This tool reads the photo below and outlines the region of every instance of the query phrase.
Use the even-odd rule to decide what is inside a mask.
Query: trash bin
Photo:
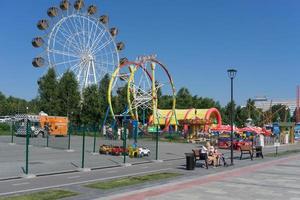
[[[186,157],[186,170],[194,170],[195,166],[195,162],[194,155],[193,153],[185,153]]]
[[[262,157],[263,158],[262,150],[262,146],[256,146],[255,148],[256,152],[256,157],[259,158],[257,157]]]

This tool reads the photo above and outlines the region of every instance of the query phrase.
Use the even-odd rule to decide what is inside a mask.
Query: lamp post
[[[234,114],[233,97],[233,79],[235,78],[237,71],[238,70],[232,69],[228,69],[227,72],[229,77],[231,81],[231,115],[230,119],[231,131],[230,137],[231,143],[231,165],[235,164],[233,162],[233,124]]]

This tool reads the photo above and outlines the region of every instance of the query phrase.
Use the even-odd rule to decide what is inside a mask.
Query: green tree
[[[290,110],[284,105],[280,104],[276,104],[271,107],[271,112],[272,122],[276,122],[279,121],[283,122],[290,121],[291,116],[290,114]]]
[[[161,109],[172,109],[173,103],[173,97],[170,95],[162,95],[158,100],[158,108]]]
[[[205,109],[214,107],[220,110],[221,106],[220,103],[215,101],[211,98],[202,97],[198,97],[196,94],[194,97],[193,95],[193,107],[194,107],[198,109]]]
[[[192,108],[193,106],[193,98],[188,89],[184,87],[180,89],[177,94],[176,101],[176,108],[183,109]]]
[[[95,125],[99,124],[101,115],[101,110],[100,93],[99,93],[97,85],[93,85],[86,87],[83,91],[83,99],[81,115],[81,119],[83,123],[87,125],[91,125],[95,126]]]
[[[108,105],[108,89],[110,80],[110,76],[109,74],[105,74],[105,75],[100,82],[99,89],[98,93],[99,91],[100,108],[100,113],[101,119],[103,122],[104,118]]]
[[[250,117],[248,111],[246,107],[237,106],[236,110],[235,123],[238,127],[243,127],[246,123],[248,118]],[[229,118],[230,120],[230,117]]]
[[[79,113],[80,109],[80,101],[81,97],[80,95],[79,86],[75,76],[73,72],[69,71],[68,71],[63,74],[63,75],[59,81],[58,86],[58,102],[59,106],[58,115],[63,116],[68,116],[73,123],[75,120],[75,116]]]
[[[223,122],[223,124],[230,124],[231,114],[232,111],[230,110],[232,109],[231,105],[232,105],[230,101],[225,107],[221,109],[221,114]],[[233,102],[233,112],[234,110],[233,114],[234,116],[233,120],[234,118],[233,122],[235,122],[236,116],[236,105],[234,101]]]
[[[126,84],[122,87],[118,87],[116,93],[117,93],[116,96],[114,96],[112,100],[113,100],[114,113],[116,114],[120,114],[123,113],[128,106],[127,97],[127,84]]]
[[[13,115],[19,113],[23,113],[21,114],[28,113],[32,113],[31,108],[29,106],[27,101],[23,99],[18,98],[10,96],[6,99],[6,111],[5,109],[6,115]],[[28,107],[28,111],[27,109]]]
[[[29,112],[32,114],[38,114],[40,111],[39,106],[38,102],[39,103],[37,98],[35,98],[33,99],[28,102],[27,103]]]
[[[1,91],[0,94],[0,115],[6,115],[7,111],[7,104],[6,97]]]
[[[54,68],[49,68],[48,72],[42,77],[38,80],[38,86],[39,106],[40,110],[45,112],[50,115],[57,115],[59,111],[58,90],[58,82],[56,78],[56,74]]]

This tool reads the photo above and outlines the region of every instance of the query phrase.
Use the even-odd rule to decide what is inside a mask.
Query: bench
[[[240,158],[241,161],[244,154],[249,154],[250,155],[250,159],[253,160],[253,153],[252,146],[246,145],[241,145],[240,148],[241,153]]]
[[[207,170],[208,168],[208,157],[207,153],[200,153],[200,149],[194,149],[192,150],[194,155],[195,161],[196,164],[196,161],[201,161],[201,160],[205,161],[205,166]]]

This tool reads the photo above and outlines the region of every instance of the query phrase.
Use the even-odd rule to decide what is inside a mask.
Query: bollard
[[[83,126],[83,135],[82,150],[82,163],[81,168],[84,168],[85,164],[85,129]]]
[[[71,132],[72,128],[71,130],[72,126],[69,126],[68,131],[68,150],[72,149],[71,148]]]
[[[123,124],[123,152],[124,150],[123,157],[123,162],[125,165],[126,161],[126,152],[125,154],[126,150],[126,146],[127,134],[127,123],[124,119]]]
[[[46,146],[48,149],[49,145],[49,133],[47,131],[46,135],[47,133],[46,140]]]
[[[11,130],[11,144],[15,143],[14,142],[14,125],[12,119],[11,120],[10,128]]]
[[[158,160],[158,141],[159,137],[158,124],[156,127],[156,160]]]
[[[97,133],[96,129],[96,125],[94,128],[94,138],[93,149],[93,153],[96,153],[96,131]]]
[[[29,167],[28,163],[29,165],[29,135],[30,137],[29,130],[29,121],[30,120],[26,119],[27,120],[26,125],[26,159],[25,163],[26,161],[25,166],[25,174],[28,175]]]

